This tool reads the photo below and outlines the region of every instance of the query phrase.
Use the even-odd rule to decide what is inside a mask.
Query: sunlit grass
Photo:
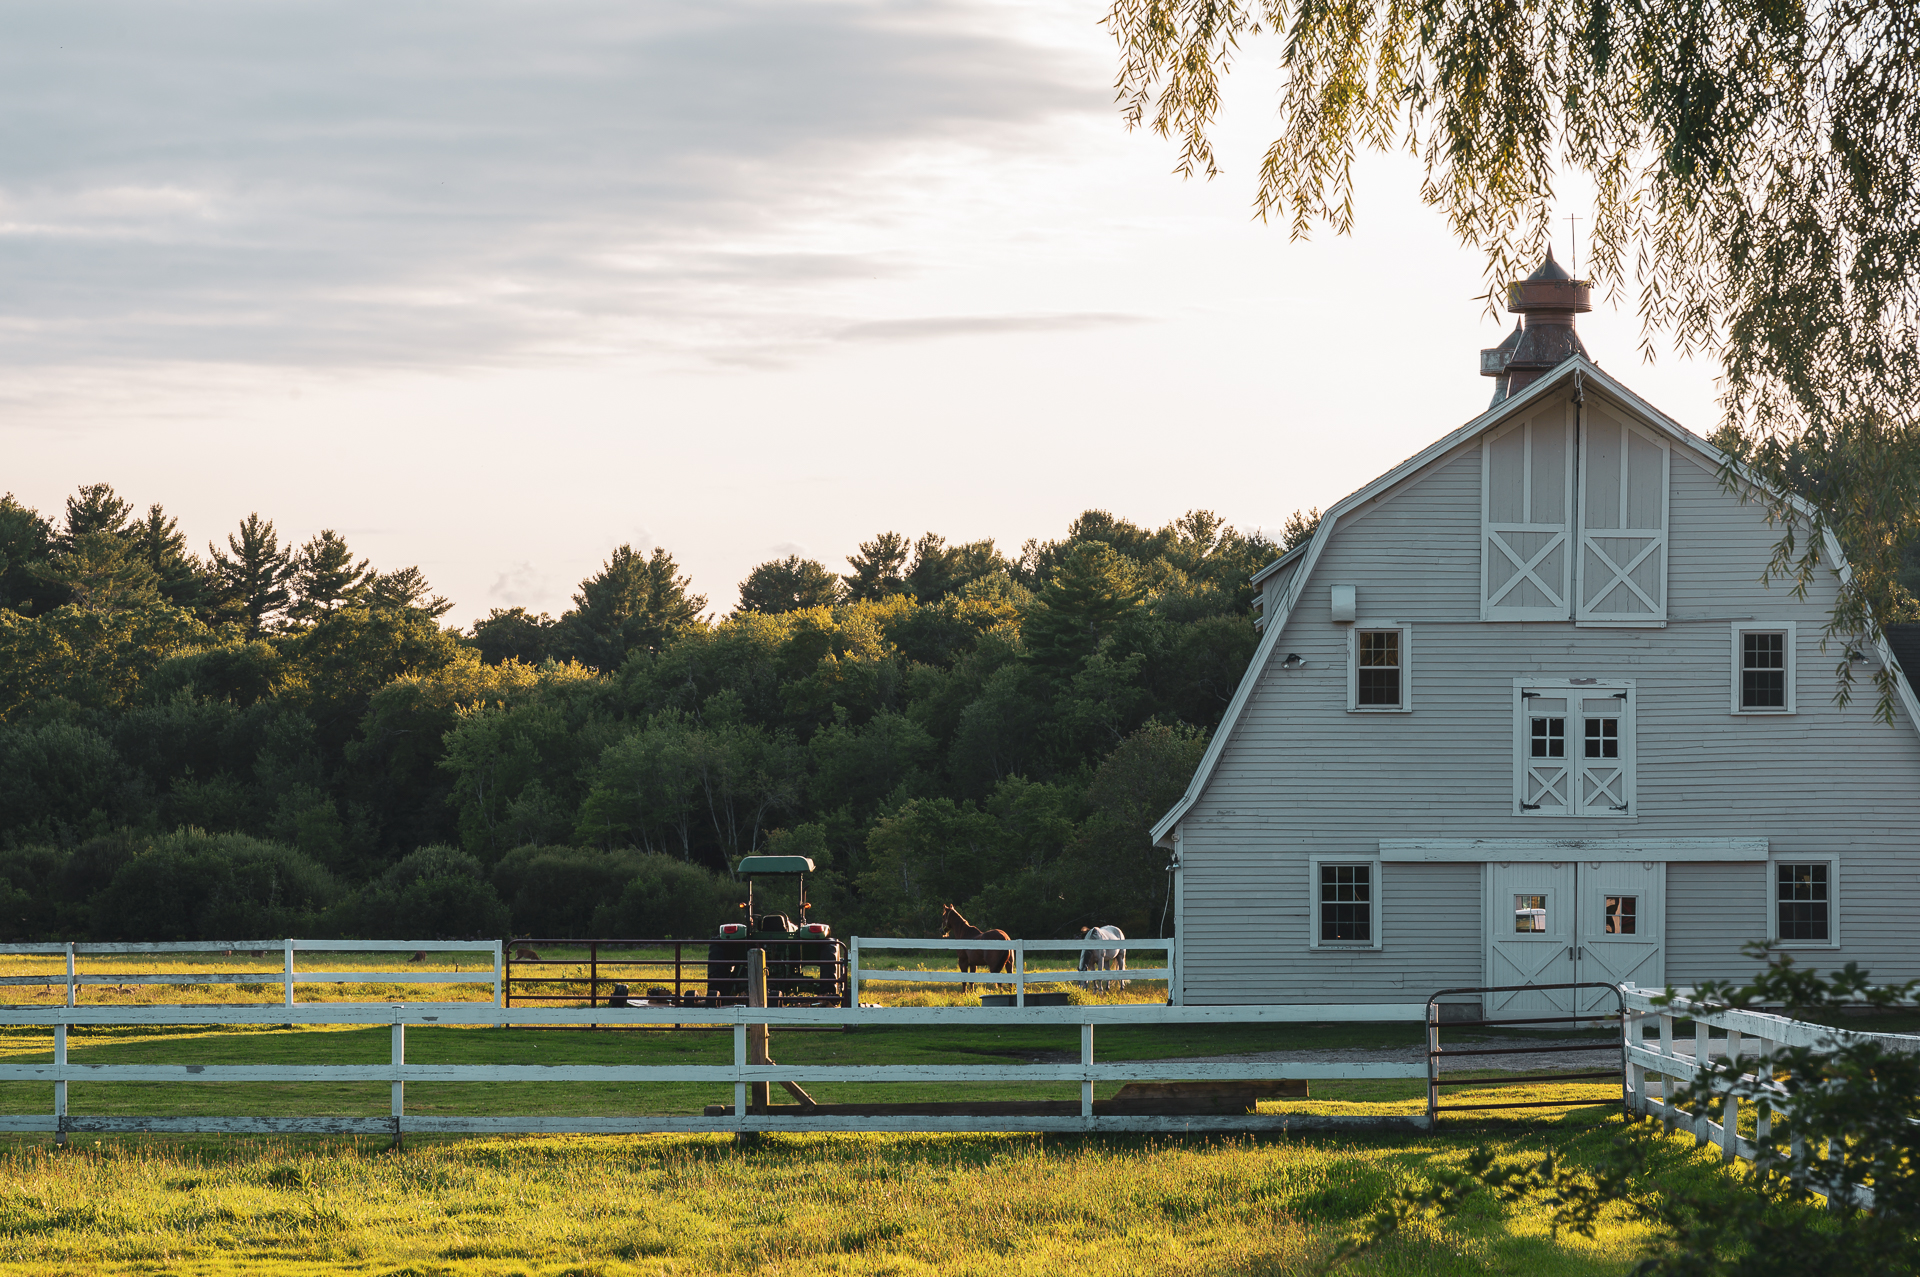
[[[1301,1271],[1323,1257],[1397,1188],[1421,1184],[1436,1166],[1457,1165],[1472,1142],[1491,1141],[1506,1158],[1533,1158],[1551,1144],[1579,1159],[1596,1155],[1621,1124],[1588,1114],[1553,1120],[1475,1125],[1432,1138],[1167,1139],[1000,1136],[769,1136],[753,1151],[716,1137],[566,1138],[418,1141],[397,1155],[364,1141],[89,1139],[64,1152],[18,1142],[0,1151],[0,1271],[57,1275],[109,1272],[450,1274],[462,1277],[730,1273],[1274,1274]],[[1543,1213],[1476,1202],[1455,1225],[1415,1230],[1358,1267],[1367,1274],[1623,1274],[1631,1267],[1646,1236],[1619,1214],[1606,1217],[1596,1238],[1552,1238]],[[1741,1191],[1710,1155],[1671,1140],[1656,1154],[1662,1182],[1723,1180],[1727,1192]]]

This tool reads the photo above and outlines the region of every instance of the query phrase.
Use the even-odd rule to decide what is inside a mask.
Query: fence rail
[[[1010,984],[1015,987],[1015,1006],[1025,1008],[1027,983],[1088,983],[1118,980],[1167,980],[1170,1000],[1175,986],[1174,941],[1169,938],[1145,940],[1037,940],[876,938],[854,936],[850,943],[850,980],[854,1000],[858,1003],[861,980],[913,983]],[[907,971],[891,968],[862,969],[862,950],[918,950],[1014,952],[1013,969],[1007,973],[944,971]],[[1027,952],[1087,952],[1115,949],[1126,951],[1140,949],[1164,951],[1168,956],[1167,967],[1122,970],[1027,970]]]
[[[1758,1011],[1715,1009],[1680,997],[1665,1006],[1657,1002],[1663,991],[1625,986],[1623,1032],[1628,1078],[1628,1105],[1632,1111],[1694,1134],[1697,1146],[1716,1144],[1725,1160],[1754,1160],[1760,1146],[1739,1133],[1741,1112],[1746,1102],[1755,1105],[1755,1137],[1766,1139],[1776,1117],[1786,1119],[1791,1134],[1792,1096],[1767,1073],[1764,1077],[1751,1071],[1740,1075],[1742,1085],[1759,1091],[1765,1099],[1747,1100],[1722,1090],[1722,1120],[1679,1107],[1669,1094],[1668,1079],[1686,1084],[1711,1071],[1714,1056],[1736,1063],[1749,1058],[1762,1067],[1777,1047],[1831,1048],[1835,1044],[1873,1040],[1896,1050],[1920,1053],[1920,1036],[1843,1030]],[[1854,1205],[1871,1208],[1872,1189],[1856,1185],[1848,1191]],[[1675,1040],[1675,1021],[1690,1020],[1695,1031],[1691,1041]],[[1650,1046],[1644,1032],[1648,1021],[1657,1021],[1657,1037]],[[1808,1187],[1831,1198],[1816,1173]],[[1724,1030],[1724,1039],[1711,1040],[1709,1028]],[[1795,1135],[1792,1144],[1796,1156],[1806,1148]]]
[[[272,940],[164,942],[37,942],[0,944],[0,957],[65,956],[65,972],[0,976],[0,986],[65,986],[67,1007],[76,1006],[80,988],[97,986],[239,984],[282,985],[282,1006],[294,1007],[294,988],[301,984],[492,984],[494,1005],[501,1003],[503,984],[503,954],[501,941],[318,940],[287,938]],[[465,952],[491,955],[491,971],[455,972],[417,970],[303,971],[296,968],[296,954],[384,952],[434,953]],[[227,956],[259,957],[278,952],[283,961],[277,970],[254,972],[168,972],[144,973],[78,972],[77,959],[104,956],[128,957],[218,953]]]
[[[291,1006],[90,1006],[5,1009],[0,1023],[51,1026],[55,1036],[53,1062],[0,1064],[0,1081],[52,1082],[55,1094],[52,1114],[0,1116],[0,1132],[158,1132],[349,1133],[389,1135],[398,1140],[406,1133],[592,1133],[949,1130],[988,1131],[1425,1130],[1426,1118],[1289,1114],[1197,1115],[1095,1114],[1092,1088],[1100,1082],[1424,1078],[1424,1063],[1253,1063],[1099,1060],[1093,1046],[1101,1026],[1425,1020],[1425,1005],[1169,1007],[1157,1004],[1079,1007],[846,1009],[813,1007],[593,1008],[590,1015],[657,1026],[700,1022],[732,1029],[734,1058],[727,1064],[601,1065],[409,1064],[404,1054],[407,1028],[431,1026],[540,1026],[581,1022],[583,1008],[505,1008],[475,1003],[422,1004],[308,1003]],[[751,1025],[956,1025],[1054,1025],[1079,1028],[1078,1062],[1030,1065],[750,1064],[748,1035]],[[92,1065],[69,1060],[68,1029],[79,1026],[389,1025],[392,1055],[384,1065]],[[70,1112],[67,1087],[76,1082],[385,1082],[393,1089],[387,1117],[158,1117],[89,1115]],[[732,1085],[735,1103],[725,1115],[427,1117],[404,1112],[408,1082],[511,1083],[576,1082],[621,1083],[705,1082]],[[789,1081],[817,1083],[1080,1083],[1079,1114],[842,1115],[793,1106],[791,1113],[753,1112],[746,1099],[751,1085]]]

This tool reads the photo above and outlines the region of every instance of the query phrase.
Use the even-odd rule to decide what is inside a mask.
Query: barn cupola
[[[1572,355],[1588,356],[1575,329],[1575,314],[1591,310],[1589,281],[1575,280],[1555,261],[1550,247],[1544,263],[1527,279],[1509,284],[1507,309],[1522,317],[1511,334],[1499,346],[1481,351],[1481,375],[1496,378],[1494,405],[1517,393]]]

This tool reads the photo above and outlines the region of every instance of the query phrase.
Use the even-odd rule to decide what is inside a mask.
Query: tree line
[[[1249,576],[1313,527],[1306,514],[1288,521],[1279,543],[1198,510],[1157,529],[1090,509],[1058,537],[1005,554],[994,544],[885,532],[859,545],[841,573],[796,555],[758,565],[739,586],[740,606],[717,617],[667,550],[618,546],[559,616],[500,608],[458,630],[416,566],[379,571],[330,529],[295,546],[255,512],[198,556],[158,504],[144,513],[100,483],[81,488],[55,517],[0,499],[0,932],[12,937],[178,938],[297,932],[318,935],[706,935],[740,896],[732,866],[751,852],[805,853],[821,867],[811,894],[839,932],[927,934],[945,901],[1016,933],[1047,936],[1102,922],[1153,935],[1166,919],[1167,874],[1146,830],[1182,791],[1254,648]]]

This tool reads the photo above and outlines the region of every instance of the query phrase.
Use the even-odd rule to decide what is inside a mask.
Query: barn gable
[[[1176,827],[1208,790],[1265,676],[1292,653],[1289,626],[1299,608],[1327,604],[1329,548],[1369,523],[1367,554],[1419,561],[1418,578],[1398,582],[1396,607],[1404,611],[1414,596],[1431,597],[1452,625],[1468,619],[1438,601],[1465,602],[1480,622],[1553,622],[1582,629],[1642,630],[1702,617],[1705,598],[1730,617],[1751,606],[1774,534],[1755,505],[1743,505],[1718,482],[1726,457],[1577,353],[1474,419],[1326,510],[1314,536],[1258,573],[1261,641],[1184,796],[1152,829],[1156,842],[1171,848]],[[1678,563],[1671,552],[1675,520],[1689,521],[1698,536],[1722,537],[1730,506],[1740,509],[1732,521],[1749,525],[1712,581],[1697,579],[1709,567],[1698,540]],[[1920,724],[1920,709],[1909,678],[1898,687],[1909,730]],[[1405,521],[1381,518],[1383,512],[1408,501],[1422,505],[1421,513]],[[1798,625],[1816,635],[1827,605],[1822,602]],[[1760,595],[1764,608],[1779,611],[1786,589]],[[1827,561],[1846,572],[1840,549],[1829,534]],[[1463,510],[1476,515],[1472,540],[1460,536]],[[1753,558],[1754,527],[1766,538],[1759,559]],[[1415,672],[1413,698],[1427,694]],[[1890,663],[1895,655],[1882,643],[1879,658]],[[1423,641],[1415,622],[1409,644]]]

